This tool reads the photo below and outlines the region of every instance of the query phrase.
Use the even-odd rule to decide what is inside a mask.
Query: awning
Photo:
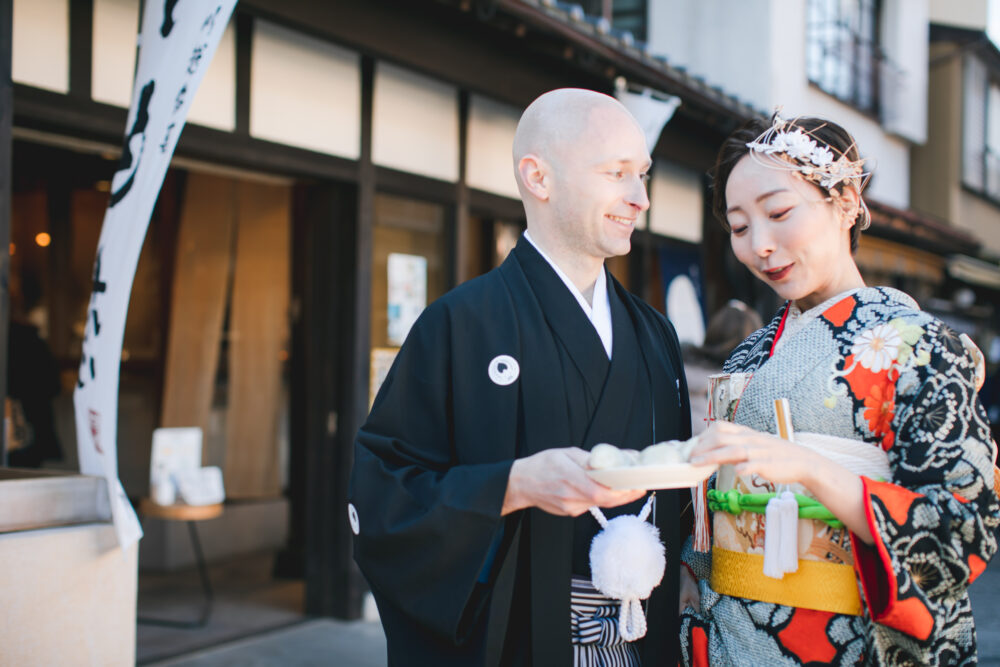
[[[994,289],[1000,290],[1000,265],[964,255],[953,255],[947,259],[946,265],[948,274],[955,279],[968,283]]]
[[[909,209],[900,209],[866,197],[872,216],[871,230],[861,238],[874,235],[893,240],[911,247],[920,248],[936,255],[963,254],[976,253],[981,245],[978,239],[970,232],[928,215]]]
[[[936,285],[944,283],[946,266],[944,258],[927,251],[899,242],[862,234],[859,248],[855,256],[855,260],[865,279],[871,284],[879,284],[893,276],[901,276]]]

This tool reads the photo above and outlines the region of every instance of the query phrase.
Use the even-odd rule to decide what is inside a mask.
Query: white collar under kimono
[[[581,292],[569,278],[533,240],[526,230],[524,236],[548,263],[571,292],[598,333],[607,355],[610,361],[612,354],[612,331],[610,303],[607,291],[606,277],[603,269],[601,276],[595,283],[593,295],[593,306],[589,304]]]

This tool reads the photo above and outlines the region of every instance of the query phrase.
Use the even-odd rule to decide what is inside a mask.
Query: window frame
[[[887,61],[882,45],[883,0],[808,0],[806,8],[806,74],[810,84],[868,116],[878,119],[883,110],[881,95]],[[860,28],[867,18],[870,35],[863,35]],[[842,48],[841,36],[849,34],[849,48]],[[846,17],[843,10],[848,4],[857,11]],[[832,27],[833,37],[829,38],[822,33]],[[824,21],[817,22],[814,17],[824,16]],[[867,88],[860,84],[865,78],[868,82]],[[835,17],[832,21],[826,20],[831,14]],[[843,84],[846,70],[846,89]]]
[[[963,59],[961,77],[962,82],[961,173],[961,184],[964,189],[1000,206],[1000,72],[994,70],[986,60],[978,55],[970,53]],[[981,126],[975,130],[970,127],[969,104],[980,103],[982,112]],[[970,70],[973,66],[981,68],[982,77],[970,82]],[[996,146],[990,145],[991,113],[995,115],[992,128],[998,139]],[[982,100],[973,100],[972,85],[982,86],[978,93]],[[970,145],[969,133],[975,131],[979,133],[974,147]],[[990,91],[995,93],[996,110],[992,109]],[[970,147],[977,152],[973,156],[969,155]]]

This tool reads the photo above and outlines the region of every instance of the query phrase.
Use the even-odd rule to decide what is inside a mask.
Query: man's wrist
[[[523,459],[515,459],[511,466],[509,473],[507,486],[501,513],[502,517],[524,508],[523,507],[519,488],[520,474],[520,468],[523,463]]]

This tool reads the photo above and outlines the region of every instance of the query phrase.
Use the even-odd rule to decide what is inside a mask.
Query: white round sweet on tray
[[[599,444],[592,449],[588,462],[588,475],[598,482],[615,489],[642,488],[648,489],[667,488],[683,488],[697,485],[717,469],[718,465],[693,465],[687,462],[691,452],[698,441],[696,437],[686,441],[666,441],[652,445],[639,452],[635,450],[622,450],[608,444]]]
[[[595,470],[600,470],[624,467],[630,465],[630,463],[624,452],[618,448],[610,444],[602,443],[594,446],[590,453],[588,464],[589,468]]]
[[[645,465],[679,464],[686,462],[685,452],[677,445],[681,444],[677,441],[669,441],[655,444],[645,448],[640,454],[640,464]]]

